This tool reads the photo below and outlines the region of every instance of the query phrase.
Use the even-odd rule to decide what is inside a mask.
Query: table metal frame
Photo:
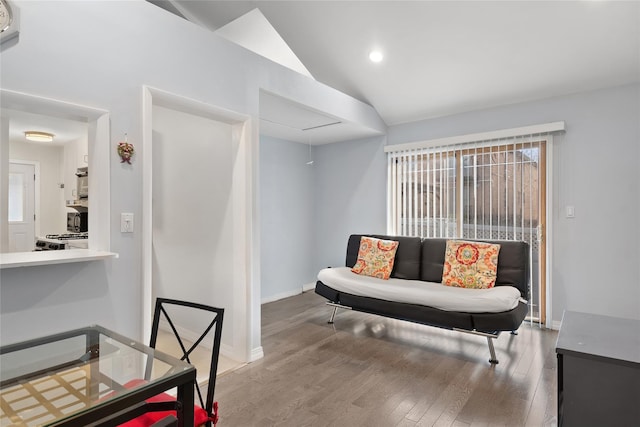
[[[147,355],[147,364],[151,363],[156,359],[174,367],[170,372],[141,386],[131,389],[117,384],[119,392],[127,390],[123,393],[114,393],[110,396],[93,402],[89,408],[85,408],[60,419],[50,422],[46,426],[116,426],[147,412],[162,410],[176,410],[178,426],[193,426],[194,387],[196,380],[196,369],[187,363],[98,325],[73,330],[0,347],[0,355],[6,354],[83,335],[86,336],[86,353],[78,359],[1,381],[0,390],[46,374],[58,372],[76,366],[83,366],[90,361],[94,361],[100,357],[100,335],[110,338]],[[147,403],[146,399],[177,387],[177,398],[175,402]],[[102,375],[94,362],[89,369],[97,371],[91,373],[98,378]],[[99,386],[99,381],[91,381],[91,388]],[[90,393],[98,392],[97,388]]]

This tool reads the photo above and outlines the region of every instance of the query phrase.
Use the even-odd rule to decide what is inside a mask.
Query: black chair
[[[210,368],[206,396],[206,401],[203,397],[200,387],[196,380],[196,390],[199,402],[194,408],[194,426],[206,425],[210,427],[218,421],[217,402],[214,402],[214,396],[223,322],[224,309],[191,302],[161,298],[157,298],[155,308],[149,347],[156,348],[160,321],[163,317],[170,327],[182,354],[179,358],[192,364],[191,360],[194,350],[198,349],[212,329],[214,329],[211,352]],[[189,314],[196,313],[207,315],[206,328],[188,349],[173,320],[178,311],[184,312],[188,309]],[[159,421],[161,426],[163,421],[167,417],[175,416],[175,411],[168,411],[164,410],[157,412],[150,411],[124,425],[128,427],[133,426],[152,426]],[[164,393],[149,400],[149,409],[160,402],[175,401],[176,398]],[[149,378],[151,374],[151,366],[148,366],[145,378]]]

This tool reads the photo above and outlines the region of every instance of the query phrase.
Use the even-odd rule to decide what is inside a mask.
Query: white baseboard
[[[556,330],[560,330],[561,325],[561,321],[557,321],[553,320],[551,323],[551,329]]]
[[[249,362],[253,362],[260,359],[264,357],[264,353],[262,345],[251,350]]]
[[[261,304],[269,303],[300,294],[300,293],[315,289],[315,282],[303,284],[301,290],[296,290],[296,289],[289,291],[270,296],[261,299]]]
[[[290,291],[289,291],[270,296],[262,298],[261,300],[261,304],[269,303],[293,296],[301,294],[301,290],[292,290]]]
[[[312,282],[303,285],[302,290],[304,292],[315,289],[316,282]]]

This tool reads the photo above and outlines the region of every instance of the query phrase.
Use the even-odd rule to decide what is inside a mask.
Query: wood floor
[[[265,355],[263,359],[218,377],[216,392],[221,417],[218,426],[456,426],[556,426],[556,362],[554,350],[557,332],[523,324],[517,336],[502,334],[495,342],[499,365],[488,364],[489,352],[485,338],[339,309],[334,325],[327,324],[331,309],[324,305],[325,299],[311,292],[262,305],[262,343]]]

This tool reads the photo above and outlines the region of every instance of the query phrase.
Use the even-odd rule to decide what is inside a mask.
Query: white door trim
[[[546,287],[545,292],[545,301],[546,305],[545,309],[546,315],[545,324],[545,328],[552,329],[554,328],[552,305],[553,295],[552,279],[553,263],[553,223],[554,213],[553,177],[553,152],[555,148],[553,135],[546,136],[546,189],[546,227],[544,239],[546,254],[546,258],[545,283]]]

